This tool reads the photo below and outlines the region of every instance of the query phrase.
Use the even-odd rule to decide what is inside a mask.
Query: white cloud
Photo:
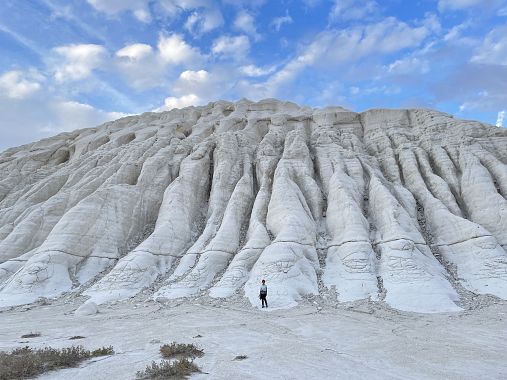
[[[453,27],[446,33],[444,37],[444,41],[458,41],[462,39],[462,35],[463,31],[469,28],[473,24],[469,21],[464,21],[466,22],[457,25]]]
[[[432,31],[428,26],[424,25],[413,27],[392,17],[388,17],[381,22],[364,26],[359,26],[342,30],[336,30],[322,33],[318,36],[316,41],[320,41],[325,47],[325,56],[333,63],[358,60],[364,57],[374,54],[389,54],[406,48],[418,46],[430,35]]]
[[[392,74],[401,75],[412,74],[416,73],[423,74],[428,72],[430,67],[428,61],[426,60],[415,57],[409,57],[397,60],[387,66],[387,71]]]
[[[501,27],[492,30],[485,38],[483,43],[475,52],[470,62],[486,64],[507,65],[507,27]]]
[[[283,16],[277,17],[272,20],[270,24],[277,32],[280,31],[281,27],[285,24],[289,24],[293,23],[293,18],[289,15],[288,10],[286,10],[286,14]]]
[[[147,23],[151,22],[152,18],[151,17],[151,13],[146,9],[138,9],[133,12],[133,13],[136,18],[140,21],[146,23]]]
[[[161,58],[150,45],[138,43],[136,44],[128,45],[116,52],[115,68],[124,76],[128,85],[134,88],[140,89],[144,89],[162,86],[165,84],[164,78],[166,73],[166,67],[168,63]]]
[[[438,3],[438,7],[439,11],[452,10],[459,10],[468,8],[480,5],[485,1],[483,0],[439,0]]]
[[[87,2],[97,10],[106,14],[112,16],[125,12],[130,12],[140,21],[146,23],[151,22],[154,17],[163,18],[173,18],[185,11],[190,11],[198,9],[206,9],[202,14],[204,28],[209,28],[212,24],[217,22],[218,18],[223,21],[221,14],[218,16],[216,12],[219,12],[212,0],[87,0]]]
[[[180,79],[187,81],[196,82],[204,82],[209,79],[209,74],[206,70],[202,70],[196,71],[186,70],[180,74]]]
[[[53,50],[58,56],[56,67],[54,74],[55,79],[60,82],[79,80],[88,77],[94,69],[101,67],[105,62],[107,54],[106,50],[102,45],[88,44],[71,44],[73,45],[60,46],[53,49]]]
[[[266,0],[223,0],[221,1],[225,4],[233,5],[239,8],[249,7],[252,8],[257,8],[262,6],[268,1]]]
[[[195,35],[200,35],[211,31],[223,25],[224,21],[221,12],[216,8],[212,8],[193,12],[187,19],[184,26],[189,32]]]
[[[377,12],[378,8],[378,4],[373,0],[335,0],[329,16],[331,21],[342,20],[356,20],[363,19]]]
[[[244,35],[238,36],[222,36],[214,40],[212,46],[212,52],[217,55],[227,58],[231,58],[239,60],[243,58],[248,54],[250,47],[250,43],[248,37]]]
[[[170,64],[181,64],[189,62],[200,58],[200,55],[197,49],[193,47],[186,43],[182,36],[178,34],[173,34],[169,36],[160,36],[158,44],[159,53],[162,59],[166,62]]]
[[[107,121],[117,119],[127,115],[119,112],[109,112],[94,107],[90,105],[54,96],[42,89],[30,97],[22,99],[3,99],[0,103],[0,113],[2,117],[2,139],[0,139],[0,150],[10,147],[32,142],[61,132],[84,128],[93,127]]]
[[[507,17],[507,6],[502,8],[497,11],[497,15],[501,17]]]
[[[240,73],[250,77],[258,77],[270,74],[275,71],[276,67],[272,66],[264,68],[258,67],[254,65],[247,65],[239,68]]]
[[[51,133],[57,133],[63,131],[68,131],[83,128],[93,127],[105,122],[127,116],[127,114],[118,112],[108,112],[95,108],[91,105],[74,101],[51,101],[48,105],[48,109],[54,115],[51,119],[45,126],[41,127],[41,131]]]
[[[215,65],[212,72],[205,70],[186,70],[180,73],[179,77],[168,86],[171,88],[171,96],[165,99],[165,104],[159,110],[184,107],[190,105],[201,105],[218,99],[229,93],[230,90],[234,87],[237,80],[237,70],[226,64],[222,65]]]
[[[134,61],[139,60],[145,58],[153,53],[153,49],[150,45],[139,43],[128,45],[121,49],[116,52],[116,56],[122,58],[127,58]]]
[[[276,96],[277,91],[280,86],[291,81],[305,68],[314,64],[317,58],[323,55],[326,47],[319,38],[317,39],[306,48],[303,53],[287,63],[283,68],[269,77],[265,83],[253,84],[249,85],[243,81],[243,85],[251,88],[244,89],[250,92],[252,98],[263,98]]]
[[[148,6],[149,1],[145,0],[87,0],[89,4],[99,11],[107,14],[112,15],[126,11],[131,11],[137,19],[143,22],[151,22],[151,15]]]
[[[362,88],[355,86],[351,86],[349,90],[352,95],[370,95],[377,94],[390,95],[397,94],[401,92],[401,88],[394,86],[385,85],[383,86],[375,86],[369,87],[365,86]]]
[[[323,1],[321,0],[302,0],[303,3],[307,6],[312,8],[318,5]]]
[[[506,111],[504,110],[500,111],[498,113],[496,124],[497,127],[503,127],[503,123],[505,118]]]
[[[234,28],[247,34],[251,36],[257,41],[261,36],[257,33],[257,29],[255,25],[255,20],[253,16],[245,10],[238,11],[238,13],[234,21]]]
[[[344,29],[327,30],[319,34],[307,45],[303,48],[299,55],[291,60],[277,72],[272,75],[263,83],[249,83],[243,80],[240,84],[251,98],[276,97],[278,89],[283,85],[293,80],[305,69],[309,67],[332,67],[336,70],[336,65],[348,62],[356,62],[366,57],[377,56],[396,52],[406,48],[419,46],[432,32],[432,27],[423,22],[420,26],[413,27],[392,17],[389,17],[378,23]]]
[[[202,103],[201,99],[197,95],[193,94],[187,94],[189,95],[184,95],[180,97],[167,97],[164,102],[164,106],[157,109],[154,111],[163,111],[170,110],[174,108],[182,108],[190,106],[201,105]]]
[[[41,86],[40,83],[43,79],[43,77],[35,71],[31,71],[27,73],[17,70],[13,70],[0,75],[0,97],[2,93],[12,99],[23,99],[28,97],[40,90]]]

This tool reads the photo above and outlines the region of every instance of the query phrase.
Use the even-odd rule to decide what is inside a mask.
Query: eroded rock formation
[[[490,294],[507,300],[507,130],[456,118],[431,110],[370,110],[359,114],[339,107],[312,109],[274,100],[255,102],[244,100],[234,103],[219,101],[206,106],[128,117],[93,128],[67,133],[0,153],[0,306],[23,304],[68,293],[85,294],[96,304],[129,298],[155,285],[153,297],[161,301],[206,294],[214,298],[243,294],[256,305],[260,279],[268,282],[270,305],[281,307],[295,305],[302,297],[332,290],[338,301],[369,299],[384,302],[400,310],[431,312],[460,310],[457,287],[479,294]]]

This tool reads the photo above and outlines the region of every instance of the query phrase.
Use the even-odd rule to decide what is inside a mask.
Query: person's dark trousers
[[[267,308],[268,306],[266,298],[266,296],[261,296],[262,306],[262,307],[266,307]]]

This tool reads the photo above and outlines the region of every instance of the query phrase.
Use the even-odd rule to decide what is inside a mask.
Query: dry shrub
[[[33,377],[49,371],[64,368],[74,367],[83,361],[94,357],[114,354],[113,347],[105,347],[92,351],[85,350],[82,346],[75,346],[59,349],[48,347],[47,348],[33,349],[27,346],[22,348],[17,348],[10,352],[0,352],[0,380],[4,380],[23,379]]]
[[[184,358],[173,362],[163,360],[159,363],[153,362],[146,367],[144,371],[138,371],[136,378],[139,380],[146,380],[181,379],[185,379],[194,372],[200,372],[199,368],[190,360]]]
[[[41,333],[37,332],[33,333],[35,332],[31,332],[28,334],[22,335],[21,338],[31,338],[40,337],[41,335]]]
[[[185,357],[190,358],[202,357],[204,354],[203,350],[199,348],[193,344],[184,344],[173,342],[170,344],[166,344],[160,347],[160,351],[164,359],[181,358]]]

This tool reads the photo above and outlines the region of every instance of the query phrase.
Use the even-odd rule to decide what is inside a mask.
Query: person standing
[[[260,292],[259,297],[261,300],[262,304],[262,308],[266,307],[266,308],[268,307],[267,300],[267,287],[265,284],[265,280],[262,280],[262,284],[260,288]]]

